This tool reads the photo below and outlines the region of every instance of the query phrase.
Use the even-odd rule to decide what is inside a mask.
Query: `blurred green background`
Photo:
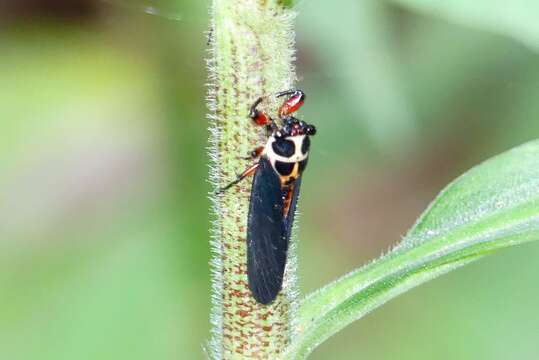
[[[206,38],[208,1],[153,0],[14,0],[0,3],[0,360],[42,359],[204,359],[203,346],[208,337],[210,300],[208,213],[206,89]],[[539,136],[539,6],[531,0],[510,2],[397,0],[393,1],[343,1],[301,0],[297,6],[298,84],[309,96],[300,116],[319,127],[302,189],[299,252],[301,293],[306,293],[385,252],[402,237],[428,203],[445,184],[471,166],[499,152]],[[504,251],[405,294],[329,340],[312,355],[312,359],[536,359],[539,355],[539,285],[539,243]]]

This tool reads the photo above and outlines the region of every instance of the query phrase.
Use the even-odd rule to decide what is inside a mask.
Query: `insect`
[[[258,105],[266,98],[258,98],[250,109],[249,116],[256,125],[266,126],[269,136],[265,146],[261,146],[252,151],[249,158],[257,161],[254,165],[250,166],[233,181],[221,189],[221,193],[251,175],[254,175],[247,223],[247,262],[248,284],[254,298],[261,304],[269,304],[275,299],[282,287],[288,248],[303,172],[307,164],[310,145],[310,137],[316,134],[316,128],[292,116],[301,106],[306,98],[302,90],[288,90],[275,94],[276,97],[287,97],[278,110],[280,126],[267,114],[257,109]]]

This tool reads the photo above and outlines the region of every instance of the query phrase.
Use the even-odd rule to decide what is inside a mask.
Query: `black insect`
[[[288,96],[286,100],[277,112],[282,126],[278,126],[270,116],[256,109],[265,98],[260,98],[252,105],[249,116],[257,125],[266,126],[270,134],[266,145],[256,148],[251,154],[251,158],[258,159],[257,163],[249,167],[232,182],[220,190],[222,192],[254,173],[247,224],[247,260],[248,282],[254,298],[261,304],[269,304],[275,299],[282,287],[290,236],[294,218],[302,174],[307,164],[311,136],[316,134],[316,128],[292,116],[304,102],[305,94],[300,90],[288,90],[276,94],[277,97]]]

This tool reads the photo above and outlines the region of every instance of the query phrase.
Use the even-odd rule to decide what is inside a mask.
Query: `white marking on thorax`
[[[280,161],[286,163],[292,163],[299,162],[306,159],[308,157],[308,153],[303,155],[301,148],[306,135],[298,135],[296,136],[291,136],[284,138],[287,140],[293,141],[295,145],[295,153],[290,157],[286,157],[279,155],[274,152],[272,147],[272,143],[275,142],[275,137],[271,136],[265,146],[263,153],[274,163],[274,161]]]

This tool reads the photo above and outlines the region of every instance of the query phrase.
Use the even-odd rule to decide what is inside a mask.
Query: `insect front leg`
[[[262,126],[266,126],[269,131],[277,130],[277,126],[274,121],[270,116],[263,112],[257,109],[258,105],[266,98],[264,97],[259,97],[253,104],[250,109],[249,113],[249,117],[258,125]]]
[[[289,97],[278,110],[279,117],[282,119],[297,111],[303,104],[305,99],[305,94],[302,90],[293,89],[281,92],[276,94],[276,97],[289,96]]]
[[[260,164],[256,163],[245,170],[245,171],[238,175],[236,179],[225,186],[217,190],[216,194],[221,194],[233,186],[237,184],[247,177],[255,173],[255,172],[259,165]]]

